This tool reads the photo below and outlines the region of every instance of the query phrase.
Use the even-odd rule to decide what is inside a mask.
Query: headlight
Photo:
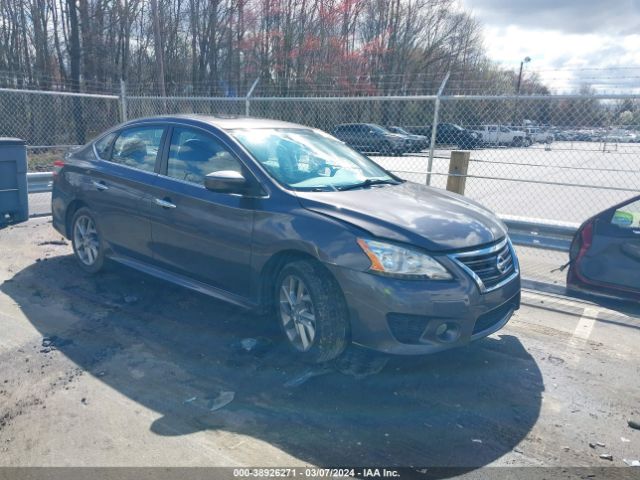
[[[453,278],[451,274],[438,262],[428,255],[408,248],[373,240],[358,239],[358,243],[371,262],[370,270],[381,273],[398,276],[421,277],[425,277],[434,280],[449,280]]]

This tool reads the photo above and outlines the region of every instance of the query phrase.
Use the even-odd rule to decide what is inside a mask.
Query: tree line
[[[515,73],[499,67],[485,55],[480,24],[454,0],[0,0],[0,81],[4,84],[79,91],[116,90],[122,78],[134,93],[160,95],[204,94],[218,96],[243,96],[257,78],[259,93],[275,95],[339,93],[348,95],[434,93],[446,72],[451,72],[449,87],[459,93],[485,91],[492,93],[512,93],[516,82]],[[523,88],[544,89],[534,76]]]

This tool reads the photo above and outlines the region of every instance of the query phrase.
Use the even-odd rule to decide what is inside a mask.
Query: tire
[[[513,147],[520,147],[524,144],[524,140],[520,137],[517,137],[513,139],[512,144]]]
[[[348,312],[342,291],[336,281],[322,265],[312,260],[298,260],[285,265],[279,274],[275,283],[274,296],[275,314],[290,350],[302,360],[311,363],[323,363],[334,359],[340,355],[348,345],[349,329]],[[300,290],[300,284],[295,282],[302,282],[302,290]]]
[[[71,222],[71,238],[75,258],[82,269],[89,273],[96,273],[103,269],[105,260],[104,249],[104,242],[97,223],[94,216],[88,208],[82,207],[75,212]]]

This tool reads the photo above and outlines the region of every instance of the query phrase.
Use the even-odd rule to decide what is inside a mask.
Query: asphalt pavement
[[[607,304],[524,290],[522,307],[504,329],[466,347],[426,357],[378,357],[358,351],[323,368],[299,364],[286,353],[270,318],[264,318],[116,265],[97,277],[85,274],[74,264],[70,245],[51,228],[50,219],[40,218],[0,231],[0,462],[0,466],[240,466],[285,467],[359,465],[469,467],[473,473],[492,467],[606,467],[602,476],[617,477],[631,469],[624,460],[640,459],[640,431],[628,427],[627,419],[640,417],[640,319],[637,305]],[[612,461],[599,457],[610,453]]]

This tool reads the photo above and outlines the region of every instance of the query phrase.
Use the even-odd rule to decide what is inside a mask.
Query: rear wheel
[[[340,355],[347,345],[348,331],[348,313],[341,289],[335,280],[323,266],[311,260],[299,260],[286,265],[278,276],[274,293],[277,317],[281,328],[292,351],[306,361],[317,363],[329,361]]]
[[[74,254],[81,268],[90,273],[95,273],[101,270],[104,265],[104,249],[102,239],[96,222],[92,214],[89,209],[82,207],[74,214],[71,225],[71,237]]]

